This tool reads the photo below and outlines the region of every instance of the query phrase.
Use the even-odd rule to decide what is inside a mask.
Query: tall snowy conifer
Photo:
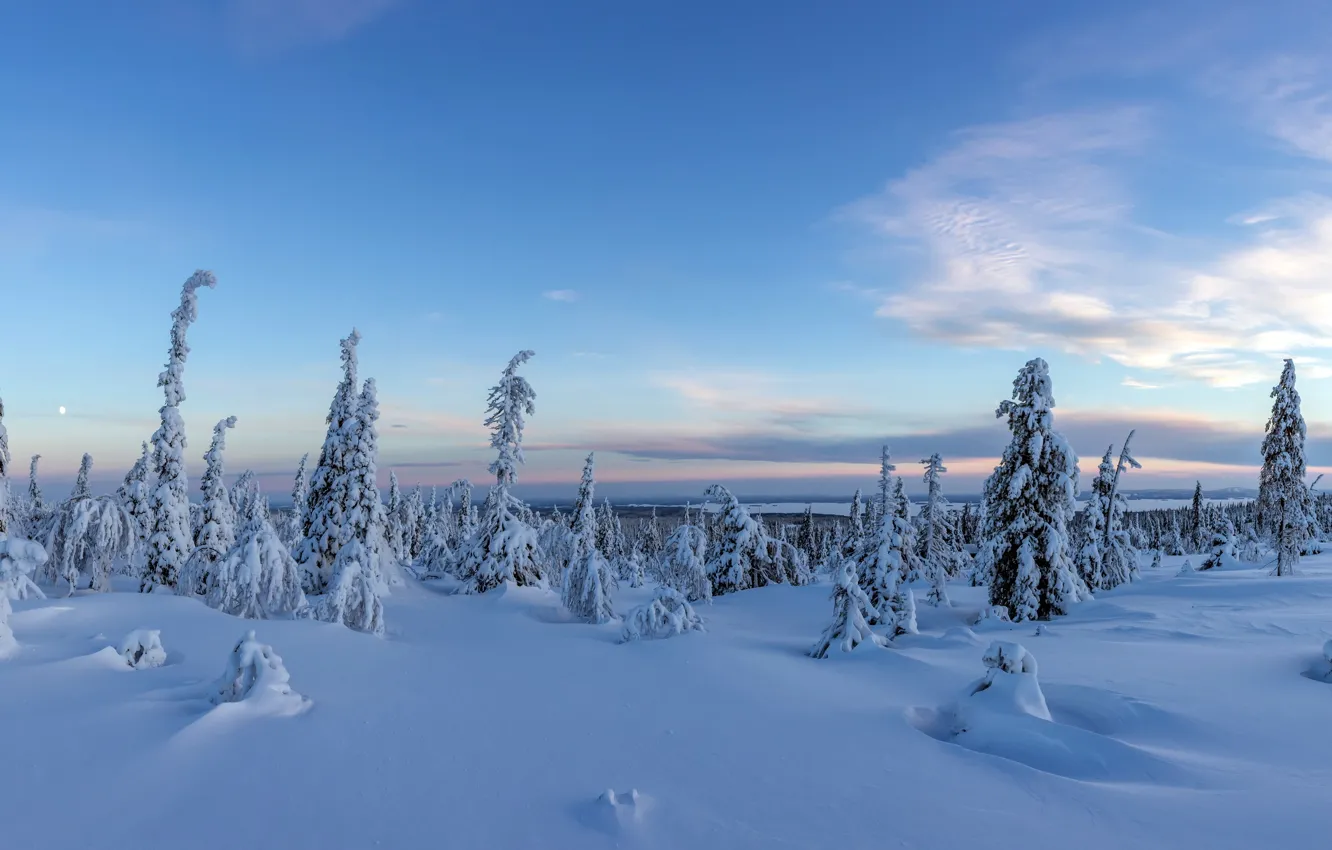
[[[358,403],[357,346],[361,337],[354,328],[349,336],[340,342],[343,377],[336,390],[326,421],[328,426],[324,443],[309,485],[303,538],[296,547],[295,558],[305,571],[307,592],[322,593],[327,586],[338,550],[351,536],[346,524],[346,516],[350,509],[348,465],[352,449],[348,425],[355,417]]]
[[[1070,564],[1067,524],[1074,511],[1078,480],[1077,457],[1054,427],[1052,384],[1046,362],[1039,358],[1029,361],[1014,380],[1012,398],[1001,401],[995,416],[1007,419],[1012,437],[999,465],[985,484],[986,526],[984,539],[991,576],[990,603],[1005,607],[1013,621],[1044,620],[1067,612],[1070,606],[1083,598],[1086,589]]]
[[[543,586],[542,558],[535,531],[522,520],[523,504],[509,491],[517,478],[517,469],[524,461],[522,446],[525,417],[533,414],[535,393],[529,383],[516,371],[535,354],[525,349],[513,357],[506,367],[498,384],[491,388],[488,399],[488,415],[484,424],[491,429],[491,446],[497,453],[489,468],[496,479],[485,504],[485,515],[467,543],[457,570],[463,593],[484,593],[509,581],[522,585]]]
[[[936,453],[921,461],[925,468],[923,480],[927,487],[927,497],[921,511],[921,553],[926,574],[932,586],[926,600],[935,605],[949,605],[946,584],[949,570],[953,561],[953,552],[950,546],[951,528],[948,521],[948,503],[942,492],[941,475],[947,472],[940,455]]]
[[[567,610],[579,619],[598,624],[609,622],[615,619],[612,601],[615,579],[610,566],[596,546],[597,521],[592,503],[594,496],[594,455],[588,454],[577,498],[579,509],[570,532],[571,556],[570,565],[562,580],[562,601]]]
[[[184,451],[187,446],[184,424],[178,408],[185,399],[183,372],[189,352],[186,336],[188,328],[197,319],[198,289],[216,287],[216,278],[211,272],[199,270],[184,283],[180,305],[173,311],[168,358],[165,369],[159,376],[158,385],[163,388],[165,403],[160,410],[161,424],[151,439],[154,447],[152,464],[154,483],[149,498],[150,528],[140,592],[150,592],[157,587],[175,589],[179,572],[191,550],[190,511]]]
[[[70,498],[75,499],[87,498],[91,496],[91,492],[89,484],[89,478],[93,460],[90,454],[85,453],[82,457]]]
[[[285,538],[289,543],[295,542],[301,538],[304,532],[309,490],[309,484],[306,472],[309,454],[302,454],[293,483],[293,488],[291,493],[292,505],[287,524]]]
[[[237,419],[233,416],[220,421],[215,425],[209,450],[204,456],[206,467],[201,481],[202,499],[202,522],[196,532],[193,551],[182,569],[179,582],[186,593],[204,594],[209,572],[213,564],[226,555],[235,541],[237,516],[224,479],[225,472],[224,459],[226,431],[234,427]]]
[[[132,573],[137,576],[137,570],[142,567],[142,559],[146,552],[146,547],[151,528],[150,488],[148,478],[151,461],[148,443],[142,443],[142,453],[129,470],[117,492],[118,499],[133,519],[136,529],[136,551],[132,557],[134,561]]]
[[[1128,507],[1120,487],[1120,480],[1127,468],[1140,469],[1141,465],[1131,454],[1131,442],[1135,432],[1130,431],[1124,443],[1110,480],[1103,535],[1102,551],[1104,562],[1104,576],[1107,589],[1139,578],[1138,553],[1125,523]]]
[[[395,471],[391,471],[387,510],[386,542],[399,561],[407,561],[405,516],[404,505],[397,476]]]
[[[887,624],[894,634],[916,633],[914,599],[907,585],[907,531],[911,524],[898,511],[894,503],[894,466],[888,447],[884,446],[881,452],[881,469],[879,483],[878,525],[866,539],[855,564],[858,582],[870,605],[867,615],[871,625]],[[833,577],[836,581],[839,573],[835,567]]]
[[[1075,569],[1083,583],[1092,591],[1114,587],[1107,580],[1105,569],[1106,521],[1111,509],[1110,487],[1114,469],[1112,460],[1113,446],[1109,446],[1106,451],[1091,486],[1090,498],[1083,512],[1074,554]]]
[[[1308,531],[1309,493],[1304,481],[1306,474],[1305,446],[1306,426],[1301,409],[1301,400],[1295,386],[1296,377],[1294,362],[1287,358],[1279,383],[1272,390],[1273,405],[1262,447],[1263,463],[1260,473],[1257,508],[1259,525],[1272,538],[1277,557],[1276,575],[1292,575],[1296,570]]]
[[[45,509],[43,494],[40,488],[37,477],[38,465],[41,455],[37,453],[31,457],[30,466],[28,496],[31,509],[35,515],[40,515]]]

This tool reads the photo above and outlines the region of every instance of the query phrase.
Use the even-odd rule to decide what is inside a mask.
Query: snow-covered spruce
[[[1091,497],[1082,514],[1080,527],[1075,539],[1074,564],[1079,577],[1090,590],[1105,589],[1115,585],[1107,584],[1105,570],[1105,555],[1103,550],[1106,534],[1105,527],[1110,506],[1109,481],[1113,471],[1113,445],[1106,450],[1091,487]]]
[[[253,470],[246,469],[238,476],[236,481],[226,493],[234,515],[238,521],[243,517],[250,516],[254,506],[261,498],[257,477]]]
[[[894,466],[888,447],[884,446],[881,453],[881,467],[879,483],[879,501],[881,506],[877,513],[877,526],[864,539],[854,561],[859,586],[865,593],[871,605],[870,625],[887,625],[893,635],[916,633],[914,597],[907,585],[907,530],[909,522],[894,505]]]
[[[158,587],[172,589],[176,587],[180,569],[184,564],[192,547],[188,490],[184,452],[187,445],[184,424],[178,408],[185,399],[183,373],[189,349],[186,339],[187,329],[197,317],[197,290],[203,287],[215,287],[216,279],[210,271],[196,271],[183,285],[180,305],[173,311],[168,360],[164,371],[159,375],[158,384],[164,391],[164,404],[160,411],[160,425],[152,438],[153,449],[152,470],[156,484],[149,494],[149,511],[150,521],[141,591],[149,592]]]
[[[679,592],[691,603],[712,602],[712,588],[704,560],[706,540],[702,532],[695,526],[682,522],[665,541],[658,569],[661,583]]]
[[[507,582],[538,587],[545,586],[543,571],[545,558],[539,547],[536,531],[521,518],[526,506],[509,491],[517,478],[517,469],[524,461],[522,446],[525,417],[533,414],[535,394],[527,380],[516,371],[534,355],[525,349],[513,357],[506,367],[498,384],[491,388],[488,399],[488,415],[484,424],[491,429],[490,447],[496,451],[496,458],[488,468],[497,480],[487,496],[484,516],[461,552],[456,569],[462,594],[484,593]]]
[[[45,569],[46,580],[52,584],[62,579],[68,583],[68,591],[71,595],[78,586],[80,575],[87,575],[90,589],[102,592],[109,591],[111,571],[117,559],[127,559],[132,555],[137,538],[137,528],[126,508],[111,496],[91,497],[87,485],[87,477],[92,465],[92,458],[85,453],[71,498],[59,506],[46,521],[43,537],[44,547],[49,556]]]
[[[232,546],[222,558],[214,564],[205,581],[203,594],[208,605],[225,613],[252,619],[260,619],[304,612],[308,606],[303,592],[301,571],[260,503],[255,503]]]
[[[562,579],[561,596],[563,605],[575,618],[600,625],[614,620],[613,595],[616,581],[610,566],[596,544],[595,532],[596,522],[592,505],[594,494],[594,455],[589,454],[586,460],[577,500],[578,511],[570,535],[571,561]]]
[[[20,600],[32,598],[45,598],[45,594],[41,591],[32,578],[48,560],[47,552],[39,543],[15,537],[0,538],[0,594],[9,599]]]
[[[167,654],[161,642],[160,630],[139,629],[129,633],[121,643],[120,654],[129,667],[137,669],[160,667],[167,661]]]
[[[151,458],[148,443],[143,442],[141,455],[131,467],[117,491],[116,496],[134,521],[136,529],[136,539],[135,550],[131,558],[130,574],[137,578],[145,557],[148,537],[151,530],[152,518],[150,503],[150,489],[148,478],[150,470]]]
[[[291,494],[292,504],[279,531],[289,547],[294,547],[303,537],[309,488],[306,472],[309,457],[307,453],[302,455],[295,475]]]
[[[703,621],[683,595],[671,588],[663,586],[657,589],[652,600],[631,610],[626,617],[621,637],[622,642],[644,639],[662,639],[692,631],[705,631]]]
[[[37,474],[38,470],[38,463],[41,458],[41,454],[35,454],[30,458],[28,500],[27,533],[32,534],[41,524],[48,512],[43,493],[39,485]]]
[[[289,674],[282,660],[271,646],[257,642],[255,633],[252,629],[237,643],[228,659],[227,667],[212,689],[211,702],[215,705],[243,702],[252,702],[259,708],[281,714],[299,713],[309,706],[309,701],[291,689]]]
[[[769,537],[761,525],[726,487],[715,483],[705,491],[705,495],[719,503],[719,511],[715,523],[717,537],[716,550],[706,565],[711,583],[713,596],[778,583],[802,584],[807,576],[807,570],[790,544]]]
[[[1001,402],[995,415],[1007,418],[1012,438],[999,464],[984,487],[986,518],[983,544],[991,576],[990,603],[1007,607],[1013,622],[1048,618],[1066,613],[1071,606],[1090,594],[1074,570],[1069,555],[1067,524],[1074,512],[1078,478],[1077,457],[1054,427],[1052,387],[1046,362],[1039,358],[1029,361],[1014,380],[1012,398]]]
[[[202,501],[202,518],[194,538],[194,548],[181,570],[178,580],[179,593],[201,595],[206,592],[210,573],[217,561],[224,557],[235,543],[237,518],[230,493],[224,481],[225,470],[224,461],[226,431],[234,427],[237,420],[234,415],[218,422],[214,427],[212,440],[209,449],[204,455],[205,471],[201,481]]]
[[[850,652],[863,642],[869,642],[878,646],[886,646],[889,642],[870,628],[870,619],[880,616],[858,583],[853,567],[848,563],[839,568],[831,598],[833,605],[833,618],[820,639],[811,649],[809,653],[815,659],[825,658],[834,645],[844,652]]]
[[[947,578],[954,559],[951,544],[951,527],[948,523],[948,503],[942,493],[941,475],[947,472],[940,455],[936,453],[921,461],[925,468],[923,480],[927,487],[927,497],[920,513],[921,541],[921,555],[926,575],[931,585],[927,600],[931,605],[950,605],[947,593]]]
[[[341,547],[351,536],[345,518],[350,509],[349,477],[348,472],[354,432],[347,425],[355,418],[358,402],[357,346],[361,337],[354,328],[340,343],[343,377],[337,388],[326,419],[327,432],[315,469],[310,479],[302,535],[293,555],[304,571],[307,592],[320,593],[328,585],[333,563]]]
[[[1295,386],[1295,363],[1287,358],[1279,383],[1272,389],[1273,406],[1262,447],[1263,463],[1260,473],[1257,506],[1259,527],[1271,537],[1276,555],[1275,575],[1291,575],[1297,570],[1308,529],[1309,499],[1305,480],[1306,470],[1305,451],[1306,425],[1302,414],[1300,397]]]
[[[342,546],[333,565],[333,579],[326,593],[313,604],[313,617],[321,621],[340,624],[352,629],[380,636],[384,633],[383,608],[375,578],[376,572],[372,553],[358,540],[352,540]]]
[[[1131,442],[1135,432],[1131,430],[1125,439],[1117,461],[1110,476],[1104,497],[1105,517],[1101,549],[1103,562],[1102,587],[1108,589],[1139,578],[1138,553],[1129,533],[1124,527],[1127,505],[1120,487],[1120,481],[1127,468],[1140,469],[1142,465],[1131,455]]]
[[[1004,641],[996,641],[991,643],[982,658],[986,671],[983,678],[972,684],[958,705],[955,715],[955,733],[963,733],[968,730],[974,712],[1014,714],[1027,715],[1048,721],[1052,719],[1038,679],[1038,669],[1035,658],[1020,644]]]

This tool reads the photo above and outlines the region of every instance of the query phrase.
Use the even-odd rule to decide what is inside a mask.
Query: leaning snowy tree
[[[613,597],[615,578],[608,563],[597,547],[595,538],[596,518],[592,505],[594,496],[594,455],[588,454],[577,498],[578,509],[570,535],[571,561],[561,581],[563,605],[576,618],[596,624],[606,623],[614,620]]]
[[[984,486],[986,513],[984,541],[985,559],[991,574],[990,604],[1004,607],[1013,621],[1044,620],[1064,613],[1087,594],[1070,561],[1067,524],[1074,511],[1078,479],[1077,457],[1054,426],[1052,385],[1047,363],[1039,357],[1028,362],[1014,379],[1012,398],[1001,401],[995,416],[1007,419],[1012,438],[999,464]]]
[[[161,424],[151,439],[154,447],[152,468],[156,484],[149,496],[150,527],[144,572],[140,588],[141,592],[150,592],[156,588],[175,589],[179,572],[191,550],[189,501],[184,453],[187,443],[179,406],[185,399],[183,373],[189,349],[186,339],[187,330],[197,317],[197,290],[203,287],[213,288],[217,281],[211,272],[199,270],[184,283],[180,305],[173,313],[168,360],[164,371],[159,375],[158,384],[164,391],[165,403],[160,410]]]
[[[209,573],[213,565],[227,554],[235,542],[237,517],[224,478],[225,473],[224,462],[226,431],[234,427],[237,420],[234,415],[218,422],[215,426],[209,450],[204,456],[206,467],[201,483],[202,499],[202,520],[194,539],[194,548],[181,571],[179,582],[181,590],[188,594],[201,595],[207,590]]]
[[[458,563],[457,571],[461,593],[484,593],[508,581],[519,585],[544,586],[542,557],[535,530],[521,519],[525,505],[509,491],[516,480],[518,466],[524,462],[522,445],[525,417],[533,414],[535,393],[526,379],[516,371],[535,354],[526,349],[515,355],[507,365],[498,384],[491,388],[488,400],[488,415],[484,424],[491,429],[490,445],[498,454],[488,469],[497,478],[487,497],[484,516],[466,544]]]
[[[926,467],[923,480],[927,487],[927,497],[919,515],[922,535],[921,554],[926,574],[932,586],[926,600],[931,604],[948,606],[949,602],[946,585],[949,570],[954,560],[953,552],[949,544],[952,528],[948,521],[948,503],[942,493],[941,474],[948,472],[939,453],[920,461]]]
[[[90,588],[97,591],[109,591],[112,568],[117,560],[130,558],[135,545],[137,530],[132,518],[124,506],[112,496],[92,497],[87,484],[93,458],[85,453],[71,498],[60,505],[46,520],[43,536],[44,547],[49,556],[46,566],[47,579],[53,584],[62,579],[67,581],[71,595],[76,588],[81,574],[88,575]]]
[[[1139,578],[1138,552],[1125,525],[1128,507],[1119,486],[1121,477],[1128,468],[1141,469],[1141,464],[1131,455],[1131,442],[1135,431],[1130,431],[1123,445],[1109,482],[1102,545],[1103,569],[1103,588],[1107,589]]]
[[[1294,362],[1287,358],[1279,383],[1270,393],[1274,401],[1262,446],[1263,464],[1260,474],[1257,513],[1260,528],[1270,535],[1277,557],[1275,575],[1292,575],[1297,569],[1307,530],[1308,490],[1304,482],[1306,471],[1305,451],[1306,425],[1302,415],[1300,397],[1295,386],[1296,379]]]

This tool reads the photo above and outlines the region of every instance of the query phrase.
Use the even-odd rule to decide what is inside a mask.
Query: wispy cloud
[[[570,289],[559,289],[557,290],[548,290],[542,293],[543,297],[548,300],[559,302],[573,302],[579,300],[580,295],[577,291]]]
[[[1132,377],[1125,377],[1121,383],[1122,386],[1135,389],[1146,390],[1152,390],[1159,389],[1161,385],[1148,383],[1144,382]]]
[[[250,53],[275,53],[293,48],[338,42],[402,4],[403,0],[228,0],[226,11],[230,31],[239,48]]]

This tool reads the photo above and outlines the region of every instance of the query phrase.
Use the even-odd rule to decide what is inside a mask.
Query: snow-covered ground
[[[700,607],[708,632],[619,645],[617,627],[569,623],[554,595],[516,588],[479,597],[445,596],[442,586],[408,584],[386,600],[387,638],[380,639],[315,621],[243,621],[184,598],[128,592],[15,602],[12,625],[22,650],[0,664],[0,848],[149,850],[502,848],[687,848],[691,850],[905,848],[1069,848],[1314,848],[1328,846],[1327,804],[1332,788],[1331,684],[1320,681],[1323,642],[1332,634],[1332,556],[1305,560],[1302,577],[1274,579],[1258,568],[1179,577],[1179,559],[1045,627],[967,628],[984,591],[953,587],[954,609],[919,608],[921,634],[816,661],[804,654],[829,620],[828,584],[745,591]],[[978,701],[966,711],[970,731],[956,738],[952,705],[984,671],[980,658],[992,639],[1019,641],[1034,655],[1052,722],[1024,715],[990,717]],[[238,639],[251,628],[281,656],[309,710],[265,713],[207,700]],[[166,665],[131,671],[116,653],[134,629],[160,629]],[[621,592],[619,611],[648,598],[645,589]],[[618,806],[598,798],[616,791]]]

